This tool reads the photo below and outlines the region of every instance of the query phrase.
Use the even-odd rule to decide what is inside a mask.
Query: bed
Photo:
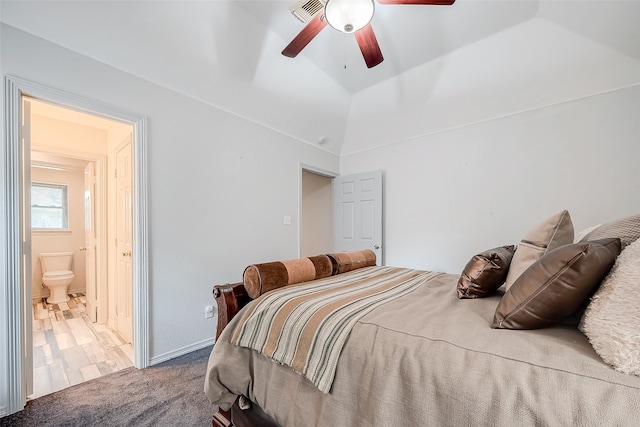
[[[261,264],[246,268],[243,282],[217,286],[213,289],[219,310],[217,337],[206,371],[205,392],[217,410],[213,417],[213,426],[394,426],[531,425],[542,426],[577,425],[636,425],[640,404],[640,370],[637,366],[637,325],[630,324],[631,367],[619,361],[602,360],[606,349],[597,346],[597,336],[588,336],[589,322],[584,322],[601,289],[628,270],[637,270],[640,242],[633,234],[620,240],[619,231],[576,234],[563,211],[535,227],[518,245],[495,248],[474,255],[460,274],[373,265],[366,250],[365,262],[340,263],[340,256],[353,257],[357,254],[329,254],[331,274],[316,258],[274,263],[260,271]],[[310,313],[308,323],[346,325],[346,331],[319,332],[312,338],[304,338],[309,326],[293,326],[293,333],[278,329],[285,319],[305,317],[291,301],[301,298],[308,307],[317,303],[308,295],[316,293],[323,299],[349,302],[339,307],[362,305],[355,314],[353,306],[342,320],[318,319]],[[274,343],[290,344],[292,335],[301,341],[294,348],[274,349]],[[365,290],[374,303],[361,303],[353,294]],[[540,238],[540,234],[551,235],[542,246],[523,249]],[[637,316],[638,306],[632,294],[627,316]],[[337,356],[321,353],[327,341],[337,348]],[[298,274],[303,263],[316,277]],[[285,263],[283,271],[273,275],[274,265]],[[249,287],[252,268],[258,281]],[[297,352],[306,345],[303,364]],[[628,282],[640,289],[637,275]],[[519,275],[508,279],[510,267]],[[289,266],[289,280],[281,276]],[[402,286],[386,286],[388,279]],[[333,297],[334,288],[343,294]],[[274,318],[264,317],[275,310]],[[313,365],[312,374],[304,370]],[[383,291],[371,290],[378,285]]]

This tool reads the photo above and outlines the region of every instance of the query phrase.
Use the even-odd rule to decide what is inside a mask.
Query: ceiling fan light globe
[[[328,24],[336,30],[346,33],[351,33],[359,30],[366,26],[371,20],[374,14],[375,5],[373,0],[328,0],[325,6],[325,18]]]

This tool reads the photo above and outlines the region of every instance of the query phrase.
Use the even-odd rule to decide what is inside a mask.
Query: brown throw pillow
[[[515,246],[509,245],[491,249],[474,255],[466,265],[459,279],[457,286],[458,299],[480,298],[488,296],[495,292],[505,281],[511,261],[515,251]]]
[[[614,264],[621,250],[620,238],[613,238],[566,245],[549,252],[528,268],[507,291],[498,304],[492,324],[492,328],[515,329],[531,329],[544,328],[560,321],[569,316],[582,306],[583,302],[593,294]]]

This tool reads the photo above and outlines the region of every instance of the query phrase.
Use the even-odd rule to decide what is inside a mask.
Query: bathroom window
[[[39,183],[33,182],[31,186],[31,219],[32,229],[41,230],[68,230],[68,208],[67,185],[47,183]]]

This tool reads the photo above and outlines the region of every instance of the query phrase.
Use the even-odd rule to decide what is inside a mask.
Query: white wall
[[[252,15],[261,9],[250,2],[192,1],[185,6],[183,1],[150,1],[98,2],[2,1],[2,21],[83,54],[96,60],[232,113],[281,132],[299,141],[315,144],[321,136],[329,139],[322,148],[337,154],[348,119],[349,97],[344,89],[302,55],[293,60],[280,54],[290,39],[289,34],[283,38],[267,29]],[[175,28],[166,15],[184,17],[193,24],[187,28]],[[284,20],[292,24],[291,35],[299,28],[294,18],[282,7]],[[303,75],[308,83],[303,89],[293,83]],[[127,38],[131,31],[135,36],[135,40]],[[247,3],[247,7],[238,7],[237,3]]]
[[[536,18],[463,48],[354,96],[341,159],[341,174],[384,169],[384,227],[386,263],[459,273],[473,253],[499,245],[515,244],[528,229],[559,210],[569,208],[577,229],[640,212],[640,168],[636,165],[640,155],[640,60],[580,36],[544,19]]]
[[[385,252],[387,264],[459,273],[471,256],[479,251],[506,244],[516,244],[525,232],[549,216],[563,209],[568,209],[573,219],[576,230],[625,216],[640,213],[640,145],[638,141],[640,129],[640,85],[465,126],[342,157],[340,170],[345,174],[378,169],[384,169],[385,212],[384,217]]]
[[[215,335],[215,319],[204,319],[204,306],[213,303],[212,288],[214,284],[240,280],[244,267],[251,263],[296,257],[298,249],[299,163],[338,173],[338,156],[212,106],[140,79],[2,24],[1,43],[1,72],[74,93],[148,118],[148,146],[150,289],[150,356],[152,361],[208,341]],[[0,339],[6,340],[6,319],[0,317]],[[4,382],[0,391],[0,409],[5,405],[6,392]],[[292,226],[282,225],[283,214],[292,216]],[[5,304],[6,286],[1,286],[0,304]],[[5,373],[6,361],[4,355],[0,359],[0,369]],[[4,175],[0,187],[5,188]],[[3,278],[6,266],[2,265]]]
[[[391,79],[359,93],[353,97],[347,130],[341,154],[353,154],[370,148],[423,138],[429,135],[511,115],[634,85],[640,83],[640,61],[608,47],[582,37],[546,20],[536,18],[474,43],[412,70],[395,79]]]
[[[77,158],[86,157],[90,158],[107,155],[107,142],[108,132],[102,129],[50,117],[33,114],[31,125],[31,149],[39,151],[53,153]]]

